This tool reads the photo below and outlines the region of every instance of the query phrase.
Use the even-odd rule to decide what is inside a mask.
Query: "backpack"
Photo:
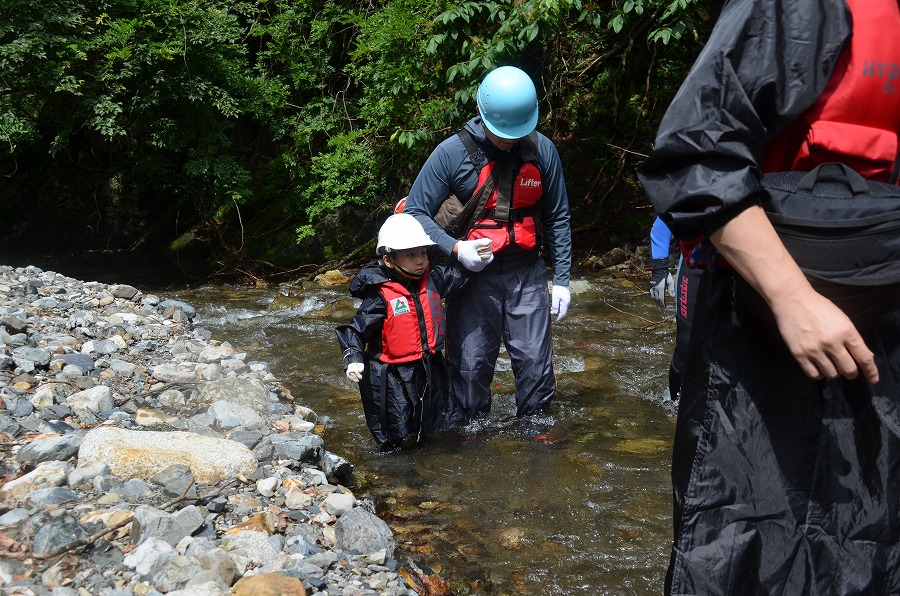
[[[849,312],[895,310],[900,304],[897,299],[900,294],[900,186],[865,179],[843,163],[831,162],[821,165],[808,172],[777,172],[764,174],[762,181],[764,191],[761,201],[768,217],[783,243],[815,289]]]

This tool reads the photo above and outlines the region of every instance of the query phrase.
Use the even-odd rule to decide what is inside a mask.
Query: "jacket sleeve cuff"
[[[700,224],[700,229],[703,234],[708,237],[714,232],[747,209],[760,204],[760,200],[758,196],[754,195],[733,205],[727,207],[715,214],[704,219]]]
[[[364,361],[363,355],[359,352],[355,350],[348,349],[344,351],[342,356],[345,368],[348,365],[352,363],[363,363]]]

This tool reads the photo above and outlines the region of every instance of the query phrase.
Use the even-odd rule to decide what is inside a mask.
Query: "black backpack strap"
[[[477,144],[474,138],[470,132],[464,129],[460,129],[456,134],[463,143],[469,155],[475,164],[476,168],[479,172],[488,162],[486,154]]]
[[[527,136],[521,139],[518,144],[519,149],[523,162],[533,162],[539,170],[538,139],[538,135],[537,130],[533,131]]]
[[[492,173],[496,173],[498,177],[497,188],[497,195],[493,219],[499,222],[509,222],[512,199],[513,188],[513,184],[515,173],[518,169],[514,163],[514,156],[509,153],[502,151],[498,153]]]

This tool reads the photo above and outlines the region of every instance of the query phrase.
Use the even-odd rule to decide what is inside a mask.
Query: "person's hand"
[[[807,292],[798,293],[771,304],[781,334],[788,348],[807,376],[813,379],[835,379],[842,376],[848,379],[855,379],[860,372],[871,383],[877,383],[879,376],[873,353],[867,346],[851,320],[830,300],[811,289]]]
[[[364,363],[350,363],[347,367],[346,372],[346,376],[351,382],[358,383],[362,380],[362,374],[364,367]]]
[[[554,284],[551,291],[551,315],[557,315],[556,321],[561,321],[566,315],[571,299],[570,291],[568,287]]]
[[[461,241],[456,244],[458,261],[467,269],[474,272],[479,272],[494,260],[494,255],[489,250],[491,242],[487,237],[474,240]]]
[[[869,383],[878,383],[879,375],[873,354],[852,322],[835,304],[814,290],[800,268],[786,250],[761,206],[755,205],[746,209],[710,235],[712,242],[733,267],[765,300],[774,314],[780,334],[790,352],[806,375],[815,380],[843,377],[854,380],[861,372]]]
[[[668,268],[668,259],[651,259],[646,269],[651,270],[651,275],[649,287],[649,292],[651,297],[660,308],[665,308],[665,294],[667,293],[674,298],[675,294],[675,286],[674,279]]]

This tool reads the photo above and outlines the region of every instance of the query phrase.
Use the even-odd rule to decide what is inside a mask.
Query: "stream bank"
[[[374,512],[373,504],[353,494],[353,464],[326,449],[317,412],[297,401],[266,365],[193,323],[196,311],[189,303],[142,292],[132,285],[86,282],[35,267],[0,266],[0,434],[3,446],[0,463],[0,578],[5,593],[66,595],[87,593],[105,596],[256,594],[272,589],[287,594],[410,596],[417,593],[406,580],[440,582],[412,563],[404,568],[395,558],[396,545],[391,529]]]

